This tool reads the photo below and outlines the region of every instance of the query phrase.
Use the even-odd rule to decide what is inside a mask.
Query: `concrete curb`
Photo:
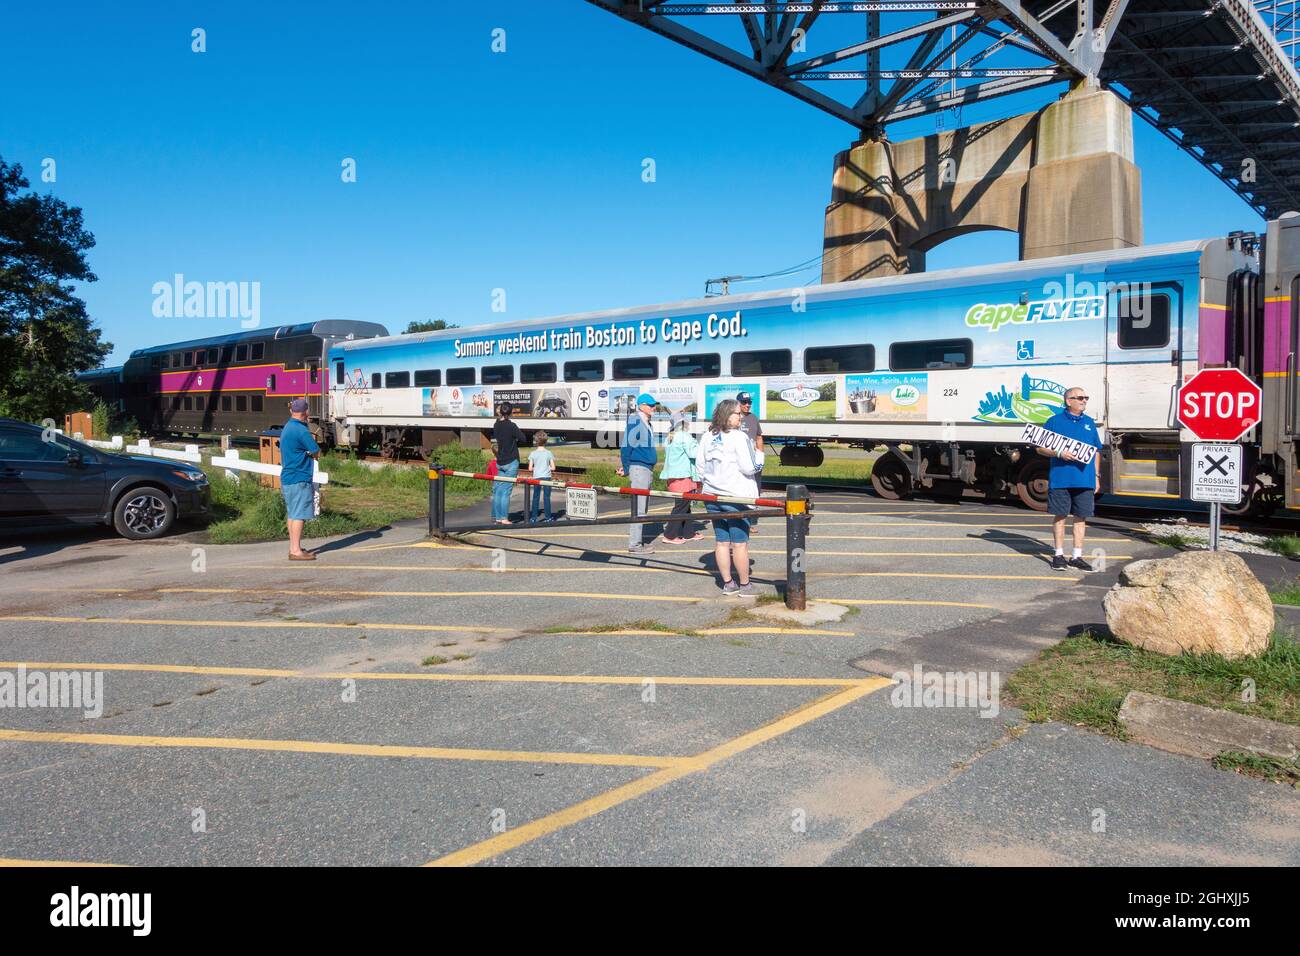
[[[1126,696],[1119,712],[1119,720],[1134,741],[1174,753],[1209,759],[1224,751],[1246,751],[1286,759],[1294,759],[1300,747],[1299,727],[1133,691]]]

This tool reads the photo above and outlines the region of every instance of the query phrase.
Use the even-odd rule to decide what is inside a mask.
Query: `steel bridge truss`
[[[587,0],[593,4],[785,92],[854,126],[867,138],[883,138],[888,124],[1060,83],[1109,88],[1266,218],[1300,206],[1300,80],[1291,59],[1300,49],[1297,0],[1092,0],[895,0],[683,3],[667,0]],[[708,33],[718,20],[740,24],[732,45]],[[902,66],[882,68],[881,53],[889,52]],[[833,42],[809,43],[814,30],[829,37]],[[844,42],[846,17],[852,17],[852,42]]]

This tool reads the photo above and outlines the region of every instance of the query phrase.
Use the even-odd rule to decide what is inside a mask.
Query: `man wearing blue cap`
[[[636,413],[630,416],[626,425],[621,454],[622,465],[618,471],[618,475],[628,475],[632,488],[650,489],[653,479],[653,469],[658,462],[653,432],[649,424],[658,401],[648,393],[638,395]],[[653,553],[653,546],[643,544],[643,524],[633,522],[629,526],[629,538],[628,549],[629,553]],[[647,496],[637,496],[635,514],[639,516],[646,514],[648,500]]]
[[[286,507],[290,560],[316,560],[315,553],[302,550],[301,543],[305,522],[314,517],[314,490],[312,482],[314,461],[321,452],[308,427],[308,402],[301,397],[289,403],[290,418],[282,429],[280,442],[281,460],[281,488]]]

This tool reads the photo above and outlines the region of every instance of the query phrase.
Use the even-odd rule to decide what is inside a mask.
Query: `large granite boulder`
[[[1269,593],[1240,557],[1230,552],[1185,552],[1171,558],[1135,561],[1124,568],[1119,581],[1103,598],[1108,624],[1113,634],[1122,641],[1147,650],[1168,655],[1216,653],[1228,658],[1258,655],[1268,648],[1274,625],[1274,612]]]

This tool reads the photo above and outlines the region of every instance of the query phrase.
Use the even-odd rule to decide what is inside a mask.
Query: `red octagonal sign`
[[[1178,395],[1178,418],[1182,425],[1204,441],[1235,441],[1261,420],[1262,389],[1236,368],[1201,370],[1180,387]]]

